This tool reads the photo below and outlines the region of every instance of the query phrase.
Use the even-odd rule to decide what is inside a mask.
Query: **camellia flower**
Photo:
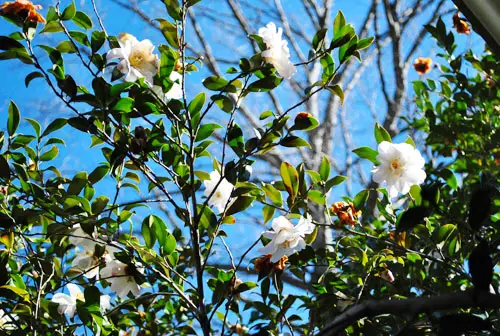
[[[423,183],[426,177],[426,173],[423,169],[425,162],[419,151],[409,144],[405,143],[395,144],[383,140],[378,146],[378,156],[375,158],[381,163],[372,170],[374,174],[373,178],[376,183],[386,183],[390,197],[396,197],[398,193],[405,194],[409,192],[411,186]]]
[[[264,60],[273,65],[281,76],[287,79],[291,78],[296,72],[296,68],[290,61],[290,52],[286,41],[282,39],[282,28],[277,29],[276,25],[272,22],[265,27],[259,29],[258,34],[266,45],[267,49],[261,53]]]
[[[103,257],[106,257],[107,255],[118,251],[118,249],[108,245],[104,241],[97,239],[97,232],[95,231],[92,237],[86,234],[79,225],[74,225],[75,229],[70,237],[70,242],[74,245],[83,247],[83,250],[80,250],[75,253],[75,258],[73,259],[72,266],[82,271],[84,276],[90,279],[95,277],[97,280],[99,276],[99,266]]]
[[[154,75],[158,72],[159,66],[159,60],[157,55],[153,54],[154,46],[151,41],[147,39],[139,42],[135,37],[130,34],[125,33],[118,35],[119,48],[115,48],[109,51],[106,56],[107,62],[109,62],[114,59],[118,59],[119,63],[116,68],[125,75],[124,80],[128,82],[135,82],[137,79],[145,77],[149,85],[152,85]]]
[[[265,231],[262,235],[272,241],[258,251],[264,254],[271,254],[272,256],[270,260],[272,263],[276,263],[284,256],[289,256],[305,248],[306,244],[303,237],[313,232],[315,227],[310,220],[303,217],[300,218],[299,222],[295,227],[285,216],[281,216],[273,220],[272,225],[272,229],[275,231]]]
[[[17,315],[12,315],[6,314],[4,310],[0,309],[0,330],[14,330],[16,329],[15,320],[19,320]]]
[[[59,314],[63,314],[67,313],[70,318],[73,318],[74,314],[76,310],[77,300],[85,302],[85,298],[83,293],[77,285],[70,283],[66,287],[68,288],[70,295],[62,293],[57,293],[52,297],[51,301],[59,304],[58,309]],[[100,295],[100,307],[101,311],[103,311],[110,308],[110,299],[109,295]]]
[[[214,206],[219,212],[223,212],[231,197],[231,194],[234,188],[232,184],[224,178],[223,178],[221,182],[221,176],[218,171],[214,171],[210,173],[210,180],[203,181],[205,186],[205,190],[204,194],[206,197],[210,197],[208,201],[208,206]]]
[[[58,309],[58,314],[67,314],[72,319],[74,315],[76,310],[76,300],[85,301],[83,293],[77,285],[70,283],[65,286],[68,288],[70,295],[62,293],[57,293],[52,297],[51,301],[59,304]]]
[[[16,15],[22,17],[24,20],[32,22],[46,23],[45,19],[36,11],[42,9],[42,5],[34,5],[31,1],[25,0],[17,0],[14,2],[7,2],[2,5],[0,9],[0,13],[3,15]]]
[[[135,271],[143,273],[143,269],[126,264],[114,259],[113,259],[106,262],[106,266],[100,271],[101,278],[105,279],[107,281],[111,284],[111,290],[117,293],[117,294],[121,299],[125,299],[130,291],[134,296],[138,295],[140,291],[140,287],[135,280],[134,275]]]
[[[74,224],[72,228],[72,232],[70,233],[69,238],[70,243],[76,247],[77,246],[82,244],[86,244],[87,240],[93,241],[97,240],[98,236],[95,227],[92,236],[88,235],[81,227],[80,224]]]
[[[454,14],[453,19],[453,23],[454,27],[459,34],[464,34],[469,35],[470,33],[470,28],[468,24],[464,19],[460,18],[460,16],[458,12]]]
[[[417,58],[413,64],[414,68],[418,74],[422,75],[428,73],[431,69],[432,63],[432,59],[430,58]]]

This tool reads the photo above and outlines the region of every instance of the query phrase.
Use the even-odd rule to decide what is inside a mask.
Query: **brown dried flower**
[[[354,226],[358,221],[358,219],[362,214],[361,210],[356,210],[352,202],[347,203],[342,201],[334,203],[329,210],[339,218],[340,224]]]
[[[431,69],[432,64],[432,60],[429,58],[423,58],[419,57],[421,58],[417,58],[414,63],[414,68],[418,74],[419,73],[421,75],[428,73]]]
[[[18,16],[27,21],[33,22],[46,23],[46,22],[43,16],[36,11],[39,10],[43,7],[40,5],[34,5],[31,1],[27,0],[17,0],[14,2],[7,2],[1,5],[0,12],[3,15],[14,15]]]
[[[255,260],[254,266],[256,271],[260,274],[263,275],[267,275],[271,273],[273,271],[278,271],[278,270],[282,271],[285,269],[288,258],[287,256],[283,256],[278,262],[274,263],[273,264],[270,260],[272,256],[271,254],[267,254]]]
[[[460,18],[458,11],[453,17],[453,25],[456,30],[459,34],[464,34],[469,35],[470,33],[470,29],[469,25],[464,18]]]

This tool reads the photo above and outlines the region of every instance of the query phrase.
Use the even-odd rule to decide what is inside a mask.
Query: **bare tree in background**
[[[359,22],[355,23],[360,37],[375,36],[375,44],[363,54],[365,61],[361,63],[350,61],[336,76],[333,84],[339,84],[345,91],[345,101],[342,105],[339,97],[326,91],[320,95],[315,95],[305,103],[306,109],[320,121],[320,126],[307,134],[312,150],[299,150],[292,154],[308,163],[308,169],[317,170],[324,154],[329,157],[334,172],[350,177],[346,186],[348,194],[352,194],[354,188],[375,188],[376,184],[367,178],[366,170],[351,152],[366,133],[372,135],[373,124],[377,121],[393,136],[399,133],[398,119],[405,114],[405,103],[408,99],[408,73],[426,35],[424,25],[434,22],[440,15],[453,11],[452,2],[444,0],[367,0],[363,2],[324,0],[219,0],[201,2],[195,10],[190,10],[188,33],[195,34],[198,44],[186,46],[193,56],[202,56],[207,69],[212,75],[223,76],[222,67],[237,66],[236,59],[259,52],[257,44],[246,37],[272,21],[282,27],[295,63],[303,68],[305,76],[292,78],[281,92],[290,98],[290,106],[306,97],[305,89],[321,77],[321,67],[318,61],[308,61],[312,42],[307,39],[320,29],[332,26],[337,6],[350,5],[360,9]],[[245,119],[250,130],[261,126],[257,116],[262,112],[261,106],[269,106],[279,114],[284,110],[279,101],[277,92],[263,93],[260,101],[243,101],[239,108],[241,118]],[[134,13],[147,24],[160,31],[156,21],[151,21],[163,6],[160,1],[152,3],[145,0],[111,0],[116,4]],[[278,172],[282,161],[293,161],[291,154],[274,151],[257,158],[266,165],[268,171]],[[333,244],[334,234],[331,228],[323,227],[315,241],[316,247]],[[315,215],[315,222],[328,223],[323,208],[318,206],[311,210]],[[369,202],[368,216],[373,213],[376,195],[372,193]],[[318,277],[325,269],[316,269],[314,277]]]

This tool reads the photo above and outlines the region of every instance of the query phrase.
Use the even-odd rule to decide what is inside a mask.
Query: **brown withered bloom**
[[[462,17],[461,19],[458,12],[454,14],[453,19],[453,25],[456,30],[459,34],[464,34],[469,35],[470,33],[470,28],[468,23]]]
[[[27,0],[17,0],[14,2],[7,2],[1,5],[0,12],[1,15],[15,15],[20,17],[24,20],[32,22],[46,23],[46,22],[43,16],[36,11],[39,10],[43,7],[40,5],[34,5],[31,1]]]
[[[273,254],[267,254],[255,260],[254,266],[256,271],[261,275],[266,276],[272,272],[273,271],[279,271],[277,270],[283,271],[285,268],[287,260],[288,262],[288,258],[287,256],[283,256],[278,262],[274,263],[273,264],[270,260]]]
[[[390,232],[389,233],[389,237],[393,240],[395,241],[398,246],[407,247],[409,247],[409,241],[407,241],[407,237],[406,232],[402,232],[398,233],[396,231],[392,231]]]
[[[0,194],[5,195],[3,196],[7,196],[8,192],[8,187],[6,186],[0,186]]]
[[[356,210],[352,202],[347,203],[342,201],[334,203],[331,207],[330,211],[339,218],[340,224],[354,226],[357,222],[362,213],[361,210]]]
[[[416,72],[421,75],[428,73],[431,69],[432,64],[432,60],[429,58],[424,58],[420,57],[416,59],[413,65]]]

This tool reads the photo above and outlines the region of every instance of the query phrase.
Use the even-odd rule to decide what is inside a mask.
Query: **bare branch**
[[[403,300],[388,299],[386,300],[370,300],[354,306],[337,316],[333,321],[317,334],[317,336],[331,336],[336,335],[346,327],[365,317],[371,317],[384,314],[401,315],[412,316],[429,311],[441,311],[462,308],[470,308],[474,307],[489,308],[500,308],[500,296],[486,292],[475,292],[470,290],[468,291],[451,293],[438,296],[410,298]]]

